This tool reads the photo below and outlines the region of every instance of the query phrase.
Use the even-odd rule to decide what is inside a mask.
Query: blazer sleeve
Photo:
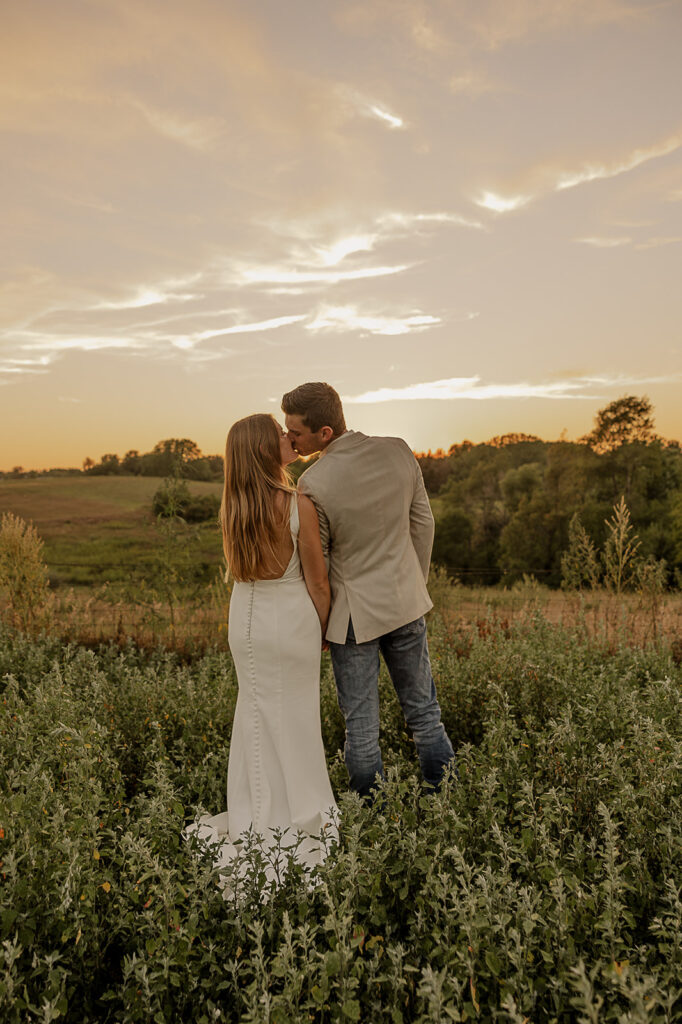
[[[311,499],[315,507],[317,513],[323,554],[328,571],[329,569],[330,558],[329,556],[331,544],[330,533],[330,526],[328,518],[314,490],[305,478],[305,473],[299,478],[298,487],[299,491]]]
[[[413,455],[414,465],[414,489],[410,509],[410,531],[413,544],[421,566],[425,581],[428,581],[430,562],[434,536],[434,520],[429,501],[424,484],[421,469],[416,459]]]

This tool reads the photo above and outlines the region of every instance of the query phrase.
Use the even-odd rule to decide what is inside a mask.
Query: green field
[[[107,583],[134,584],[152,576],[160,558],[165,557],[168,539],[151,512],[152,496],[164,481],[159,478],[124,476],[77,476],[11,480],[0,480],[0,512],[11,512],[34,524],[45,545],[44,554],[53,587],[101,585]],[[188,571],[188,579],[206,582],[218,573],[222,557],[220,534],[217,524],[208,523],[177,528],[178,554],[193,560],[193,573]],[[221,494],[221,483],[188,482],[189,490],[196,495]]]
[[[382,744],[389,775],[382,802],[367,809],[349,791],[339,750],[344,735],[327,657],[322,662],[321,721],[330,774],[342,813],[341,842],[310,886],[295,868],[280,889],[262,898],[263,875],[258,853],[246,854],[247,875],[236,898],[223,900],[208,860],[181,841],[181,830],[198,812],[222,810],[237,683],[229,653],[213,651],[187,664],[160,649],[146,656],[132,644],[88,650],[52,638],[33,641],[0,629],[0,1019],[4,1022],[196,1022],[418,1024],[459,1021],[566,1024],[669,1024],[682,1019],[682,652],[663,645],[613,647],[535,619],[524,626],[453,629],[434,616],[430,621],[431,654],[444,719],[456,750],[458,775],[436,797],[421,792],[414,750],[392,690],[382,678]]]

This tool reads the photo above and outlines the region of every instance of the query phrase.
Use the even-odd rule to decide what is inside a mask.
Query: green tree
[[[637,442],[646,444],[656,439],[653,427],[652,405],[647,397],[625,396],[616,400],[597,412],[594,429],[584,439],[596,452],[601,453],[613,451],[625,445]]]
[[[682,569],[682,491],[677,491],[671,496],[670,505],[670,519],[672,528],[671,532],[672,534],[671,539],[674,563]]]
[[[132,449],[125,453],[122,462],[122,468],[125,473],[135,474],[139,474],[140,458],[140,451]]]
[[[118,455],[114,453],[107,453],[102,456],[99,463],[89,467],[86,471],[93,475],[118,475],[121,471],[121,467]]]
[[[171,476],[175,474],[186,475],[186,467],[194,460],[202,458],[202,452],[195,442],[186,438],[171,438],[157,442],[152,450],[151,459],[155,471],[158,475]]]
[[[471,543],[473,532],[471,520],[464,512],[456,508],[451,508],[436,519],[436,525],[432,557],[434,562],[445,567],[451,575],[467,574],[471,567]]]
[[[547,583],[559,583],[559,555],[564,534],[564,516],[562,512],[556,512],[544,487],[540,485],[528,495],[522,497],[516,510],[502,530],[500,537],[500,567],[505,573],[520,578],[526,575],[538,575]]]
[[[543,486],[544,468],[539,462],[529,462],[508,470],[501,479],[500,486],[506,509],[511,513],[516,512],[524,501],[528,502],[535,491]]]

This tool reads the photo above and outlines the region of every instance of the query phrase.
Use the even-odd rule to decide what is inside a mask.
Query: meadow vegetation
[[[341,841],[310,886],[294,866],[279,889],[262,899],[263,865],[257,850],[246,854],[248,874],[237,897],[223,900],[209,858],[181,842],[181,830],[198,812],[222,810],[236,683],[229,653],[215,649],[189,661],[167,650],[107,644],[93,650],[3,629],[0,638],[2,772],[0,786],[0,1018],[4,1021],[331,1021],[682,1021],[682,650],[669,644],[608,645],[582,631],[551,625],[539,613],[512,627],[491,617],[467,629],[434,612],[429,623],[433,665],[445,722],[457,751],[457,772],[437,795],[422,792],[413,747],[391,688],[382,676],[382,743],[389,772],[381,802],[367,809],[349,792],[339,750],[344,736],[328,660],[322,664],[322,725],[330,772],[342,813]]]

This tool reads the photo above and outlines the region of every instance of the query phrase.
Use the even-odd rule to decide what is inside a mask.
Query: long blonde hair
[[[254,414],[238,421],[231,427],[227,436],[224,465],[224,486],[221,510],[223,547],[229,571],[237,581],[248,581],[267,576],[273,566],[278,564],[277,543],[282,531],[284,516],[277,508],[275,501],[277,492],[296,493],[281,459],[279,427],[273,416],[266,414]]]

